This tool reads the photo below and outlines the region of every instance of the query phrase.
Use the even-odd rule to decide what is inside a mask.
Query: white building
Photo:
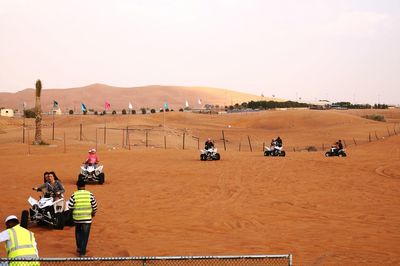
[[[14,115],[14,111],[11,109],[1,109],[0,114],[0,116],[13,117]]]

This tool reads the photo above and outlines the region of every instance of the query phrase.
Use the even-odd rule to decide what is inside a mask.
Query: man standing
[[[92,217],[94,217],[97,210],[97,203],[95,198],[93,194],[89,191],[85,190],[85,182],[81,180],[78,180],[77,185],[78,190],[70,197],[68,205],[69,209],[72,209],[72,215],[75,225],[75,235],[76,241],[77,251],[81,257],[86,256],[86,249],[89,237],[90,229],[92,221]]]
[[[5,224],[7,229],[0,233],[0,242],[6,242],[5,246],[7,253],[7,257],[10,259],[33,259],[38,258],[38,254],[37,245],[35,239],[34,234],[28,230],[20,226],[18,218],[14,215],[9,215],[5,220]],[[41,262],[35,261],[23,262],[9,262],[9,265],[20,265],[39,266]]]

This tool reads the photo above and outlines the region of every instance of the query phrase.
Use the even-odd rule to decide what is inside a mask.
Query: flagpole
[[[55,121],[54,112],[54,107],[53,105],[52,114],[53,119],[52,132],[52,139],[54,142],[54,132],[55,128],[54,130],[55,126],[55,122],[54,119]]]

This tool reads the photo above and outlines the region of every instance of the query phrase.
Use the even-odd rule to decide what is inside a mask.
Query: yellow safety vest
[[[79,190],[75,192],[74,191],[74,196],[75,202],[72,215],[73,215],[73,219],[77,221],[87,220],[91,220],[92,218],[92,214],[91,197],[90,192],[86,190]]]
[[[7,257],[11,259],[22,258],[38,258],[34,244],[34,237],[33,233],[22,227],[19,224],[11,228],[7,229],[10,237],[10,241],[6,244]],[[35,261],[30,262],[24,261],[16,262],[9,262],[9,266],[20,266],[24,265],[35,266],[39,266],[41,262]]]

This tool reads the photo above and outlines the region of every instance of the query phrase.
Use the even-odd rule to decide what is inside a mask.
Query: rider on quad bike
[[[38,187],[34,187],[31,189],[38,191],[38,192],[44,190],[45,190],[44,197],[52,197],[55,199],[63,198],[63,194],[65,190],[61,182],[57,176],[56,176],[55,172],[51,171],[52,172],[45,172],[44,174],[44,178],[46,181],[45,183]]]
[[[96,166],[99,162],[100,161],[98,155],[96,153],[96,149],[92,148],[93,149],[89,149],[88,154],[88,156],[84,163],[86,165],[94,165]]]

